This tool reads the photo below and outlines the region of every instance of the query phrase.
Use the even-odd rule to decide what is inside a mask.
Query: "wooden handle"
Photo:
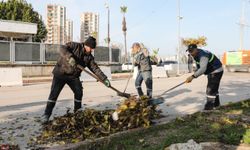
[[[104,84],[106,84],[95,75],[90,72],[80,65],[77,65],[77,67],[81,69],[81,70],[85,72],[97,80]]]
[[[99,81],[105,85],[106,84],[95,75],[90,72],[80,65],[77,65],[78,69],[79,67],[80,69],[88,74]],[[111,86],[108,88],[110,88],[118,93],[122,93],[122,92]]]

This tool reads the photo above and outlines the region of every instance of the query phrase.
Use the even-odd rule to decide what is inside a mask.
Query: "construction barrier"
[[[168,77],[171,76],[177,76],[178,64],[171,64],[167,65],[164,65],[164,67],[166,71]],[[188,64],[180,64],[179,67],[179,74],[183,74],[188,73]]]
[[[153,78],[156,78],[167,77],[166,71],[164,67],[162,66],[158,66],[160,67],[153,65],[152,68],[152,74]]]
[[[20,68],[0,68],[0,86],[21,86],[23,85],[22,78],[22,69]]]
[[[222,58],[222,62],[224,66],[226,71],[232,72],[239,71],[243,71],[250,72],[250,50],[242,50],[240,51],[234,51],[226,52],[224,53]]]
[[[153,65],[152,68],[152,74],[153,78],[168,77],[173,76],[177,76],[177,71],[178,65],[176,64],[170,64],[168,65],[164,65],[164,67],[162,66],[157,66]],[[179,67],[179,73],[182,74],[188,73],[188,65],[186,64],[180,64]],[[138,67],[134,67],[133,79],[136,79],[136,77],[138,73]]]

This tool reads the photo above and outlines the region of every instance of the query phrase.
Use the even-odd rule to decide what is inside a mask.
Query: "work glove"
[[[106,80],[105,78],[104,83],[107,87],[110,87],[111,85],[110,81],[107,79]]]
[[[76,64],[75,59],[72,57],[70,57],[68,61],[68,62],[73,68]]]
[[[188,83],[193,82],[191,81],[195,78],[193,74],[192,76],[188,77],[185,82]]]

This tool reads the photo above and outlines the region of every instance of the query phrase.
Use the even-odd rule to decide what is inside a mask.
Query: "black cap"
[[[197,45],[195,44],[190,44],[189,46],[188,44],[188,49],[185,51],[191,51],[197,48]]]
[[[94,37],[90,36],[90,38],[89,36],[87,40],[86,38],[86,42],[85,40],[84,45],[88,46],[93,49],[96,48],[96,39]]]

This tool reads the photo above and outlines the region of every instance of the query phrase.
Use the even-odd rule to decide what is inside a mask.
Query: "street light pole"
[[[108,48],[110,48],[110,10],[108,6]]]
[[[177,36],[178,40],[177,57],[177,63],[178,61],[177,70],[177,75],[181,74],[180,73],[180,43],[181,45],[180,40],[180,21],[183,17],[180,16],[180,0],[177,0],[178,10],[178,14],[177,18],[178,22],[178,38]]]
[[[108,15],[108,19],[107,32],[108,30],[107,35],[107,39],[109,54],[109,62],[111,65],[112,59],[112,52],[110,46],[110,11],[109,6],[106,2],[105,4],[106,9],[107,7]]]

